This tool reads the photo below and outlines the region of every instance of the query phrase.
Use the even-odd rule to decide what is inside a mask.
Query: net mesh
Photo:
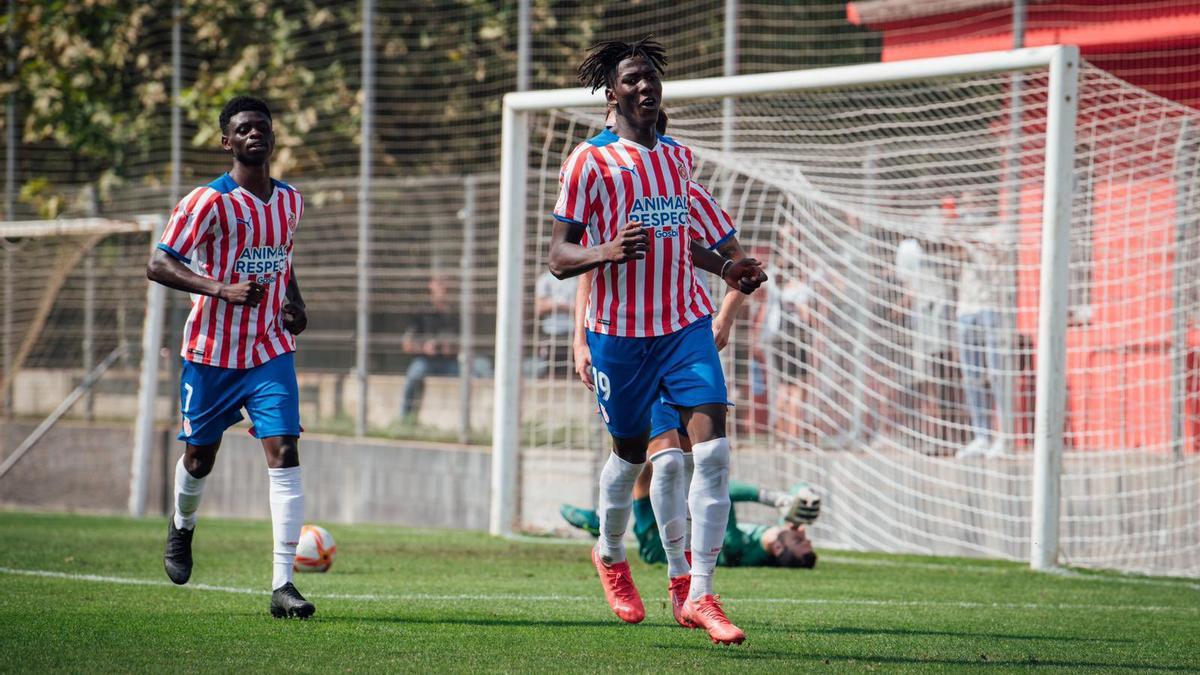
[[[71,220],[60,221],[58,233],[38,236],[23,230],[18,237],[0,225],[0,285],[4,286],[0,298],[0,364],[0,409],[21,416],[37,416],[54,407],[82,380],[84,375],[115,349],[122,355],[103,380],[107,393],[98,407],[89,395],[75,412],[78,417],[123,418],[136,406],[135,402],[146,299],[144,270],[151,243],[150,227],[135,222],[94,220],[80,222],[84,227],[70,228]]]
[[[739,98],[732,138],[722,137],[721,100],[668,103],[672,135],[696,150],[698,179],[711,188],[734,218],[744,249],[767,263],[770,283],[747,301],[724,357],[734,408],[729,427],[737,449],[733,476],[783,489],[802,479],[820,486],[828,496],[813,536],[832,545],[864,549],[1028,559],[1031,516],[1033,415],[1048,74],[1036,71],[835,90]],[[1190,515],[1200,491],[1195,328],[1197,219],[1191,196],[1197,153],[1197,114],[1088,66],[1081,72],[1070,238],[1066,456],[1063,471],[1062,557],[1070,564],[1192,575],[1200,558],[1200,528]],[[586,391],[571,372],[569,340],[530,320],[525,335],[528,358],[557,353],[550,365],[527,369],[523,382],[521,523],[533,529],[555,529],[553,500],[582,501],[609,443]],[[576,144],[600,130],[599,110],[558,110],[531,116],[529,228],[526,277],[529,308],[546,293],[545,270],[558,166]]]

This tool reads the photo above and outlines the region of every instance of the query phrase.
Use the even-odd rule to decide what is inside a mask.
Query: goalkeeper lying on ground
[[[740,481],[729,480],[731,507],[722,550],[716,563],[723,566],[769,566],[813,568],[817,558],[804,526],[819,516],[820,500],[811,487],[803,483],[793,488],[789,494],[760,488]],[[652,564],[667,562],[649,495],[651,469],[648,462],[634,487],[634,533],[639,544],[639,555],[644,562]],[[778,525],[738,524],[736,517],[737,502],[757,502],[780,509],[783,515]],[[569,524],[598,537],[599,521],[596,511],[563,504],[559,512]]]

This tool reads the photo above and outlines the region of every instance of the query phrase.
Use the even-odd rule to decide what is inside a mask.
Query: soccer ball
[[[336,543],[330,533],[322,527],[315,525],[303,525],[297,547],[294,568],[298,572],[326,572],[331,567],[336,551]]]

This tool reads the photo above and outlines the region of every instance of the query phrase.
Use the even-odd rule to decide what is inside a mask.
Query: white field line
[[[1030,572],[1027,567],[1007,566],[960,565],[949,563],[924,563],[915,561],[867,559],[848,557],[822,553],[818,550],[819,560],[838,564],[938,571],[954,571],[963,573],[998,574],[1008,574]],[[1200,592],[1200,584],[1186,579],[1163,579],[1133,575],[1121,575],[1089,574],[1066,568],[1061,568],[1049,573],[1065,578],[1090,582],[1130,585],[1142,585],[1185,589]],[[510,535],[507,539],[524,543],[555,545],[571,545],[582,546],[587,540],[529,536],[525,535]]]
[[[838,564],[962,572],[962,573],[1007,574],[1028,572],[1028,568],[1020,568],[991,566],[959,565],[944,563],[925,563],[910,561],[872,560],[831,555],[820,555],[820,560]],[[1135,585],[1142,585],[1186,589],[1200,592],[1200,584],[1184,579],[1159,579],[1135,576],[1113,576],[1098,574],[1089,574],[1066,568],[1061,568],[1047,573],[1064,578],[1093,582]]]
[[[948,607],[969,609],[1060,610],[1090,610],[1124,612],[1147,612],[1200,614],[1200,607],[1180,607],[1145,605],[1118,605],[1051,603],[993,603],[964,601],[902,600],[876,600],[856,598],[772,598],[750,597],[730,600],[730,604],[775,604],[831,606],[906,607]],[[596,603],[599,598],[595,596],[503,594],[367,594],[313,593],[309,597],[319,599],[398,602],[469,602],[502,601]],[[175,587],[168,581],[0,567],[0,574],[132,586]],[[247,588],[198,584],[186,584],[182,589],[262,596],[270,595],[268,591]]]

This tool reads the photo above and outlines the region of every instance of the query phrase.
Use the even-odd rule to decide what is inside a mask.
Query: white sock
[[[695,467],[689,498],[689,504],[693,519],[692,542],[693,559],[690,598],[698,598],[712,593],[712,578],[718,556],[722,547],[730,509],[728,482],[730,454],[730,446],[727,438],[720,438],[697,444],[693,447]]]
[[[272,590],[276,589],[293,580],[293,566],[298,541],[304,521],[304,507],[305,503],[300,466],[288,468],[268,469],[270,480],[269,496],[274,544]]]
[[[181,456],[175,468],[174,503],[174,524],[177,529],[194,529],[196,524],[195,514],[201,501],[205,479],[192,476],[185,468],[183,455]]]
[[[685,488],[686,475],[682,450],[677,448],[669,448],[650,457],[654,467],[649,494],[658,527],[663,548],[667,558],[669,579],[688,574],[689,566],[683,554],[687,524],[687,494]]]
[[[604,564],[622,563],[626,558],[623,539],[627,528],[632,506],[632,492],[634,484],[645,463],[634,464],[623,460],[614,453],[611,453],[600,475],[598,509],[601,535],[599,541],[599,551]]]
[[[685,469],[685,480],[684,485],[685,503],[690,499],[691,481],[693,480],[695,463],[691,451],[683,453]],[[684,548],[686,552],[691,552],[691,541],[692,519],[690,505],[687,511]]]

